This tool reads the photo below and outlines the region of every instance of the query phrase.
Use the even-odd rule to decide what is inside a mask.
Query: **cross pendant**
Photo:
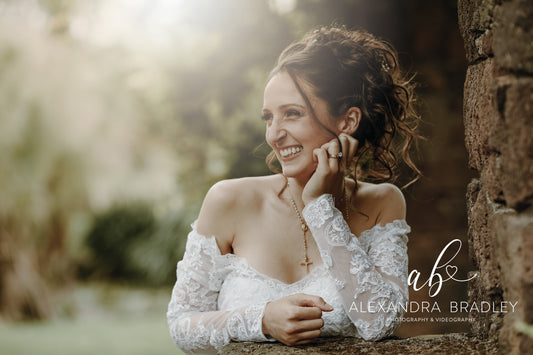
[[[312,262],[310,262],[307,256],[306,257],[300,264],[301,265],[306,267],[307,269],[308,272],[309,270],[309,265],[314,263]]]

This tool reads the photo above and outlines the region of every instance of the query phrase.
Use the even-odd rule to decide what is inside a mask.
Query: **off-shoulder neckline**
[[[389,222],[384,225],[382,225],[379,223],[368,229],[363,231],[360,233],[360,237],[361,237],[366,234],[370,234],[378,230],[382,231],[387,229],[390,227],[400,228],[405,229],[409,232],[410,231],[410,227],[406,221],[406,219],[396,219],[390,222]],[[204,236],[197,232],[196,228],[197,222],[197,218],[191,225],[192,230],[197,234],[201,236]],[[215,238],[214,234],[212,237]],[[218,248],[218,243],[217,246]]]
[[[245,264],[245,267],[252,271],[256,275],[271,282],[275,283],[284,287],[295,287],[301,284],[305,284],[309,279],[317,273],[321,272],[325,267],[324,263],[321,264],[315,267],[307,274],[303,277],[291,283],[288,283],[277,278],[266,274],[258,270],[253,266],[250,263],[247,259],[241,256],[229,253],[220,256],[230,259],[235,259]]]
[[[375,225],[369,229],[362,231],[357,239],[363,238],[364,239],[373,234],[377,232],[383,232],[391,228],[404,229],[408,234],[411,230],[410,226],[407,223],[405,219],[396,219],[391,222],[389,222],[384,225],[382,225],[379,223]],[[218,253],[222,256],[230,254],[241,258],[246,260],[245,258],[231,253],[223,254],[222,253],[216,242],[216,237],[213,235],[209,237],[209,238],[203,235],[198,233],[196,228],[197,220],[195,220],[191,225],[192,231],[197,235],[208,239],[212,238],[214,240]]]
[[[306,282],[311,276],[325,268],[325,266],[323,262],[319,265],[313,268],[308,274],[292,283],[288,283],[279,279],[262,272],[258,270],[253,266],[250,263],[245,257],[241,256],[231,253],[222,254],[216,242],[215,236],[207,237],[203,235],[198,233],[196,229],[196,220],[191,226],[195,236],[202,238],[207,242],[212,243],[211,247],[217,252],[216,256],[223,258],[227,260],[234,260],[238,262],[244,263],[246,268],[247,268],[257,275],[267,280],[275,283],[280,285],[284,287],[295,287],[295,286]]]
[[[219,248],[214,235],[209,237],[199,234],[196,229],[197,219],[191,225],[193,231],[195,235],[203,238],[214,243],[213,247],[216,251],[219,257],[226,259],[232,259],[243,262],[247,268],[257,275],[267,280],[282,286],[285,287],[294,287],[299,284],[304,283],[313,275],[326,267],[322,260],[322,263],[314,268],[306,275],[300,279],[292,283],[288,283],[277,278],[268,275],[258,270],[250,264],[250,262],[244,257],[232,253],[222,254]],[[379,223],[371,228],[361,232],[359,239],[361,238],[364,240],[378,231],[383,232],[391,228],[401,228],[409,232],[410,228],[405,219],[397,219],[388,223],[383,226]]]

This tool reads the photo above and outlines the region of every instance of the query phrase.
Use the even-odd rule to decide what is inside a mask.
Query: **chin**
[[[314,170],[314,168],[307,167],[287,166],[282,165],[282,171],[284,176],[292,178],[309,178],[312,174]]]

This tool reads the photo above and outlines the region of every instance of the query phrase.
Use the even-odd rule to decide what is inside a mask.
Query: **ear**
[[[342,117],[337,126],[339,133],[344,133],[350,135],[352,135],[357,129],[361,120],[362,115],[361,110],[357,107],[350,107],[347,111]]]

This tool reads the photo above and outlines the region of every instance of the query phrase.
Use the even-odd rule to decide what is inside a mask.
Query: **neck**
[[[302,198],[303,188],[304,190],[306,184],[309,179],[304,180],[291,177],[285,177],[287,181],[288,185],[288,191],[290,198],[294,199],[299,209],[303,208],[304,203],[303,202]]]

